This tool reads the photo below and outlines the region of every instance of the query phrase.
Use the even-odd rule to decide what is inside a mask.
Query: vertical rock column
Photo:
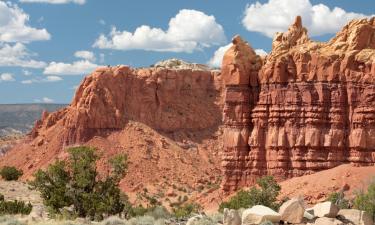
[[[251,110],[258,98],[258,85],[257,78],[259,69],[261,65],[261,59],[256,54],[252,48],[238,36],[235,36],[232,41],[233,45],[228,50],[224,56],[222,64],[222,74],[225,87],[225,100],[223,120],[225,126],[224,133],[224,146],[222,158],[222,165],[224,175],[222,185],[224,191],[231,191],[237,189],[238,186],[243,186],[249,180],[244,178],[249,171],[247,167],[249,158],[249,149],[248,140],[251,130]]]

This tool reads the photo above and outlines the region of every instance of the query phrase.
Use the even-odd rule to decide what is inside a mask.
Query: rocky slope
[[[130,163],[128,176],[121,182],[121,187],[130,194],[131,199],[135,201],[140,197],[135,193],[140,193],[155,197],[167,205],[171,202],[177,201],[186,195],[192,196],[200,191],[220,186],[220,158],[218,154],[222,146],[221,136],[222,89],[220,72],[207,70],[203,66],[173,60],[162,62],[151,68],[135,69],[126,66],[100,67],[82,81],[70,105],[54,113],[44,112],[41,119],[37,121],[29,137],[0,159],[0,165],[14,165],[24,170],[24,179],[29,179],[35,170],[45,167],[57,158],[67,158],[66,147],[82,144],[97,147],[101,156],[98,170],[104,173],[107,169],[106,160],[118,153],[128,153]],[[163,198],[168,198],[170,202],[164,201]]]
[[[233,40],[233,45],[225,54],[222,66],[222,74],[226,87],[226,94],[224,112],[224,120],[226,127],[224,133],[224,155],[223,159],[224,175],[223,190],[235,190],[239,187],[254,183],[255,178],[262,175],[270,174],[282,179],[309,174],[345,163],[368,166],[375,164],[375,18],[370,19],[354,20],[347,25],[332,39],[326,43],[314,42],[308,38],[306,29],[302,26],[301,18],[297,17],[294,23],[287,32],[275,34],[272,47],[272,51],[262,62],[249,45],[236,36]]]

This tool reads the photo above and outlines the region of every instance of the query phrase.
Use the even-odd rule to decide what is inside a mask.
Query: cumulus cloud
[[[87,60],[80,60],[72,63],[52,62],[45,68],[43,73],[49,75],[81,75],[89,73],[99,66]]]
[[[62,4],[73,3],[82,5],[86,3],[86,0],[20,0],[20,2],[27,3],[40,3],[57,4]]]
[[[0,42],[18,42],[27,43],[32,41],[45,40],[50,40],[50,35],[46,29],[39,29],[31,27],[27,24],[29,20],[29,15],[25,13],[22,9],[18,8],[15,4],[9,3],[11,2],[0,1]]]
[[[191,52],[195,50],[200,49],[214,45],[219,45],[225,42],[226,38],[224,32],[223,27],[217,23],[215,17],[211,15],[209,16],[202,12],[194,10],[183,9],[174,17],[170,19],[168,29],[163,31],[161,28],[155,28],[145,25],[140,26],[132,33],[128,31],[119,31],[115,26],[112,30],[109,35],[102,34],[95,42],[93,46],[98,48],[105,49],[127,50],[136,49],[164,52],[168,51],[173,52]]]
[[[50,98],[46,97],[43,97],[41,100],[41,102],[46,103],[54,103],[54,100]]]
[[[231,42],[230,44],[220,47],[215,51],[213,57],[208,61],[208,65],[212,67],[221,67],[222,60],[225,53],[232,45]]]
[[[57,76],[48,76],[44,78],[39,78],[24,80],[20,82],[23,84],[29,84],[38,83],[55,82],[62,81],[63,79],[61,77]]]
[[[243,24],[247,30],[259,32],[269,37],[273,37],[276,32],[286,31],[289,26],[294,20],[297,15],[301,15],[302,17],[304,26],[308,28],[310,36],[317,36],[327,34],[335,33],[341,29],[346,23],[353,19],[371,16],[359,13],[347,12],[341,8],[337,7],[331,9],[327,6],[323,4],[318,4],[314,5],[308,0],[270,0],[263,4],[258,2],[248,5],[245,10],[244,17],[242,21]]]
[[[215,51],[213,57],[206,63],[210,66],[216,68],[220,68],[221,66],[222,60],[225,53],[232,45],[231,42],[230,44],[220,47]],[[267,52],[262,49],[256,49],[255,51],[257,55],[263,56],[267,55]]]
[[[255,53],[260,56],[262,56],[262,57],[267,55],[268,54],[265,50],[261,49],[255,49]]]
[[[2,73],[4,74],[0,74],[0,82],[8,82],[15,81],[15,80],[12,74],[8,73]]]
[[[27,68],[42,68],[46,66],[46,62],[38,61],[32,59],[30,58],[36,54],[34,54],[30,53],[27,49],[24,44],[18,43],[12,45],[10,44],[1,44],[0,42],[0,66],[17,66]]]
[[[74,53],[75,57],[84,59],[89,61],[93,61],[92,62],[96,60],[94,53],[90,51],[78,51]]]

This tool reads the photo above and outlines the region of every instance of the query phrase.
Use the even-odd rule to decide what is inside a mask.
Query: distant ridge
[[[67,106],[64,104],[49,104],[41,103],[39,104],[0,104],[0,137],[16,134],[25,134],[30,131],[33,126],[35,121],[41,117],[41,113],[45,110],[49,112],[56,111],[58,109]]]

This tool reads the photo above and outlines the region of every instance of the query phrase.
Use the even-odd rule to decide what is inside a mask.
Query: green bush
[[[199,213],[202,209],[203,208],[199,205],[195,203],[189,203],[181,206],[176,206],[178,207],[173,208],[173,211],[174,217],[179,218],[185,218],[189,216],[193,213]]]
[[[355,198],[354,201],[354,208],[361,210],[363,210],[369,213],[375,220],[375,179],[368,187],[367,192],[361,192],[357,193]]]
[[[40,170],[35,174],[35,180],[29,183],[33,188],[39,190],[46,206],[50,208],[55,213],[61,213],[62,208],[67,207],[72,205],[76,215],[80,217],[89,217],[92,219],[101,220],[105,216],[119,214],[124,210],[126,197],[123,196],[118,186],[121,179],[125,176],[127,169],[127,155],[120,155],[116,156],[109,161],[112,169],[110,174],[105,179],[99,179],[96,169],[96,163],[98,159],[94,148],[81,146],[68,149],[70,156],[68,162],[58,161],[48,167],[46,171]]]
[[[220,204],[219,209],[222,212],[225,208],[236,209],[245,208],[249,208],[255,205],[263,205],[271,208],[277,210],[281,204],[277,200],[277,196],[279,195],[281,188],[277,183],[272,176],[266,176],[257,180],[257,183],[260,188],[254,187],[247,191],[243,190],[240,191],[228,201]]]
[[[17,180],[23,175],[23,172],[14,167],[6,166],[0,170],[0,174],[4,180],[8,181]]]
[[[32,205],[29,203],[27,204],[23,201],[17,201],[19,200],[11,201],[7,201],[1,200],[0,203],[0,215],[6,215],[21,214],[26,215],[30,214],[30,213],[32,209]]]
[[[342,192],[334,192],[329,195],[326,201],[329,201],[333,203],[339,207],[341,209],[348,209],[350,205],[350,204],[349,200],[345,199],[344,193]]]

